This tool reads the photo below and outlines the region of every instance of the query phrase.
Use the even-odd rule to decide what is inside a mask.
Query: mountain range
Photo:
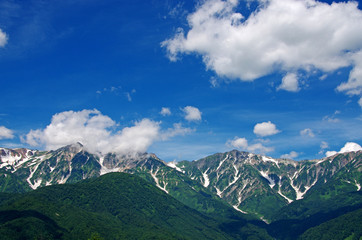
[[[41,151],[25,149],[16,149],[0,148],[0,191],[6,193],[19,193],[28,194],[46,186],[64,184],[76,184],[95,179],[112,172],[123,172],[139,177],[187,207],[218,222],[225,223],[231,221],[235,224],[248,222],[250,227],[243,232],[231,233],[230,223],[227,228],[226,237],[245,236],[245,231],[255,228],[263,240],[266,236],[261,229],[265,229],[271,237],[279,239],[295,239],[317,234],[312,230],[316,227],[323,229],[323,224],[340,224],[345,214],[351,214],[351,218],[361,216],[362,199],[361,195],[362,173],[362,151],[342,153],[321,159],[313,160],[295,161],[287,159],[276,159],[266,156],[233,150],[225,153],[219,153],[194,161],[164,162],[155,155],[146,153],[140,154],[119,155],[114,153],[100,154],[91,154],[80,142],[52,151]],[[357,236],[356,230],[352,228],[346,237]]]

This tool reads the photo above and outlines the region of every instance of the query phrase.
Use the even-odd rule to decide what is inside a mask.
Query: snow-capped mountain
[[[77,182],[84,179],[95,177],[111,172],[125,172],[138,175],[154,184],[163,191],[189,206],[204,212],[219,214],[226,211],[224,208],[226,203],[240,212],[255,215],[261,218],[268,219],[279,209],[294,201],[304,198],[315,189],[328,183],[338,184],[334,194],[338,194],[344,191],[360,191],[362,180],[362,151],[339,154],[318,160],[296,161],[285,159],[274,159],[269,157],[235,150],[224,153],[218,153],[199,160],[166,163],[153,154],[117,155],[111,152],[105,155],[88,153],[79,142],[53,151],[40,151],[24,149],[14,149],[0,148],[0,174],[1,192],[22,192],[49,185]]]

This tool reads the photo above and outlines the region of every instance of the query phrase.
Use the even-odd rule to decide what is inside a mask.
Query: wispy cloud
[[[136,91],[134,88],[131,92],[126,92],[124,93],[128,101],[131,102],[132,100],[132,95],[137,92]]]
[[[301,130],[300,133],[301,136],[315,137],[315,135],[312,129],[308,128]]]
[[[95,93],[100,96],[107,93],[111,93],[116,95],[119,96],[123,96],[128,100],[126,101],[132,102],[132,95],[136,93],[136,90],[134,89],[130,90],[132,91],[127,91],[123,90],[122,86],[112,86],[108,88],[104,88],[100,90],[95,91],[97,92]]]
[[[336,123],[340,122],[340,119],[337,118],[337,114],[338,116],[341,112],[337,110],[331,115],[327,115],[323,117],[323,121],[326,121],[332,123]]]

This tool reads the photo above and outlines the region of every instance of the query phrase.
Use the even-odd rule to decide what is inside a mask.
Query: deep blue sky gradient
[[[276,91],[276,82],[280,82],[284,73],[275,73],[251,82],[221,80],[218,87],[212,87],[209,81],[214,77],[220,79],[215,73],[205,67],[200,56],[192,54],[183,56],[181,60],[172,63],[167,57],[166,49],[161,47],[161,42],[173,36],[178,27],[187,28],[186,16],[195,10],[195,1],[186,1],[175,15],[169,14],[181,1],[45,1],[14,1],[2,0],[0,4],[0,27],[9,37],[8,44],[0,50],[0,79],[1,83],[0,106],[0,125],[14,130],[15,138],[0,140],[0,145],[12,147],[28,146],[19,139],[32,129],[45,128],[54,114],[70,110],[97,109],[120,124],[120,128],[131,125],[135,121],[147,118],[162,122],[162,128],[171,127],[174,122],[180,122],[196,131],[185,136],[177,136],[168,140],[154,143],[149,150],[165,160],[193,160],[217,152],[232,150],[225,143],[235,137],[245,137],[251,143],[263,142],[265,146],[273,147],[274,151],[266,154],[275,157],[294,151],[298,152],[298,160],[324,157],[324,153],[319,153],[322,140],[328,142],[330,150],[338,150],[348,141],[362,143],[361,110],[357,103],[358,97],[350,97],[335,90],[340,83],[347,80],[350,68],[340,69],[322,81],[318,79],[322,74],[303,78],[307,84],[298,92]],[[274,123],[281,132],[273,136],[260,138],[253,133],[254,124],[268,121]],[[182,108],[189,105],[197,107],[202,113],[202,120],[198,122],[189,122],[183,119]],[[310,127],[316,135],[312,138],[300,135],[300,131]],[[173,115],[164,117],[159,114],[162,107],[170,108]],[[339,118],[339,123],[328,122],[327,118]],[[247,16],[248,10],[240,6],[240,10]]]

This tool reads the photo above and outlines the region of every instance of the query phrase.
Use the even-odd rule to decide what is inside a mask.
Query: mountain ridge
[[[109,153],[103,155],[89,153],[81,143],[76,143],[51,151],[40,151],[21,148],[17,149],[0,148],[0,161],[1,181],[8,184],[2,184],[2,192],[15,191],[23,192],[43,186],[67,183],[74,183],[84,179],[98,177],[110,172],[125,172],[138,175],[185,204],[202,212],[220,214],[219,209],[224,209],[221,204],[225,203],[241,214],[249,214],[269,222],[276,210],[303,198],[317,186],[326,184],[341,175],[345,185],[340,192],[353,189],[357,191],[361,189],[362,180],[361,175],[362,169],[361,165],[362,151],[342,153],[320,159],[297,161],[286,159],[276,159],[266,156],[233,150],[225,153],[217,153],[198,160],[166,163],[154,154],[147,153],[124,155]],[[230,210],[221,210],[225,214]]]

